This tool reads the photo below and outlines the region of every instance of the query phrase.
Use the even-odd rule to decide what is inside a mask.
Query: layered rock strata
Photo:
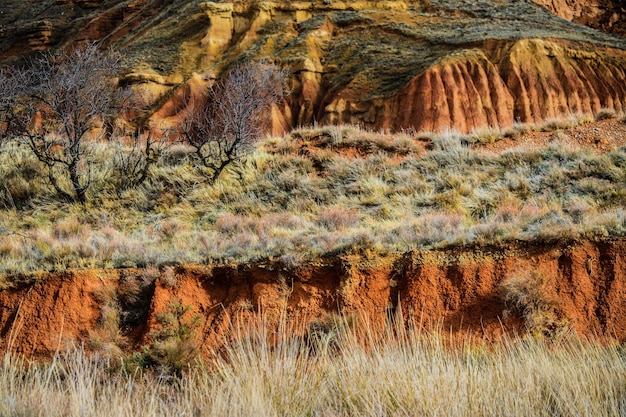
[[[25,53],[96,40],[121,51],[132,69],[123,75],[126,81],[140,86],[152,99],[155,126],[176,121],[176,112],[183,111],[190,92],[217,77],[235,61],[266,58],[290,71],[292,94],[285,103],[274,109],[272,117],[275,132],[310,123],[354,123],[375,129],[456,130],[464,132],[485,128],[507,128],[515,122],[537,122],[578,112],[593,114],[604,108],[623,111],[625,99],[626,40],[565,21],[530,1],[454,2],[448,0],[380,1],[308,1],[164,2],[156,0],[92,1],[49,1],[49,5],[27,1],[33,11],[15,14],[16,0],[9,0],[8,5],[0,6],[0,61],[13,62]],[[610,10],[608,3],[597,0],[586,6],[569,0],[545,0],[550,9],[576,21],[576,16],[601,16],[600,10]]]

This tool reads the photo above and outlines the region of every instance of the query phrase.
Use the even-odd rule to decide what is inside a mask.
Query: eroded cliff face
[[[626,36],[626,7],[623,2],[610,0],[593,0],[589,1],[573,0],[532,0],[537,3],[544,6],[553,13],[565,19],[622,36]]]
[[[312,123],[355,123],[370,128],[432,130],[454,129],[464,132],[487,127],[506,128],[515,121],[534,122],[579,112],[597,113],[602,107],[622,111],[625,98],[626,40],[565,21],[530,1],[456,2],[447,0],[381,1],[310,1],[164,2],[156,0],[78,1],[55,1],[48,5],[27,0],[34,10],[10,18],[18,4],[11,0],[0,15],[0,61],[13,62],[27,52],[97,40],[122,52],[131,68],[122,78],[142,89],[153,103],[152,124],[175,123],[178,112],[183,112],[190,97],[237,60],[268,58],[291,72],[292,95],[272,113],[274,132]],[[554,11],[561,2],[572,9],[572,15],[598,16],[603,7],[598,0],[583,8],[580,2],[550,1]]]
[[[379,113],[372,120],[377,128],[410,127],[418,130],[439,131],[451,128],[461,132],[468,132],[485,127],[506,128],[517,122],[539,123],[548,119],[561,117],[571,114],[596,114],[603,108],[624,111],[626,102],[626,55],[620,51],[592,51],[580,45],[533,39],[514,42],[486,45],[463,56],[450,59],[432,67],[414,78],[394,97],[370,108],[379,108]],[[331,118],[335,113],[329,112]],[[347,119],[355,117],[350,114]]]
[[[158,315],[164,312],[173,301],[180,301],[201,317],[198,335],[203,351],[208,354],[218,348],[233,330],[233,325],[251,321],[261,313],[271,327],[285,317],[301,330],[314,320],[339,312],[352,317],[367,318],[374,329],[390,318],[400,318],[407,325],[449,331],[454,335],[468,335],[495,340],[503,335],[524,332],[525,320],[506,305],[500,292],[501,283],[516,277],[541,277],[542,295],[551,302],[553,319],[580,335],[626,340],[626,239],[550,247],[516,246],[501,250],[478,249],[472,250],[422,251],[375,259],[355,255],[326,260],[294,268],[287,268],[274,264],[231,266],[182,266],[160,272],[162,276],[154,281],[147,280],[146,270],[107,270],[76,271],[39,277],[39,282],[0,292],[0,330],[4,349],[35,356],[46,356],[73,343],[88,342],[99,330],[113,306],[121,317],[121,332],[130,342],[125,348],[131,350],[150,342],[150,332],[159,327]]]
[[[435,24],[439,20],[424,8],[413,15],[407,2],[358,2],[315,6],[311,1],[290,4],[264,3],[257,10],[241,4],[205,4],[205,11],[212,25],[199,42],[185,42],[185,63],[193,62],[214,68],[200,76],[207,81],[216,75],[216,68],[241,54],[252,51],[259,56],[273,56],[292,72],[291,85],[294,93],[272,114],[274,133],[314,122],[358,124],[369,128],[394,130],[410,128],[420,131],[442,131],[452,129],[465,133],[482,128],[508,128],[515,122],[538,122],[575,113],[595,114],[604,108],[623,111],[626,97],[626,53],[622,49],[560,39],[509,39],[480,41],[427,51],[433,41],[411,28],[423,24]],[[194,97],[188,91],[200,86],[196,78],[183,89],[179,90],[153,119],[155,123],[176,116],[176,111],[185,109],[184,97]],[[272,25],[282,27],[280,36],[265,30]],[[383,20],[382,14],[398,24],[375,23]],[[390,63],[370,61],[379,54]],[[375,35],[368,34],[366,30],[373,27]],[[363,35],[358,42],[353,37]]]

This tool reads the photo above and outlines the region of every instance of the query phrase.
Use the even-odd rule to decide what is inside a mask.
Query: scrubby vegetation
[[[569,331],[566,319],[559,318],[557,312],[558,301],[548,295],[549,282],[541,273],[534,271],[527,271],[518,274],[502,282],[499,287],[500,296],[506,305],[505,314],[515,314],[522,318],[528,333],[537,337],[557,337],[565,332]]]
[[[23,147],[7,145],[0,154],[0,176],[4,179],[0,192],[0,271],[8,275],[33,270],[60,270],[70,267],[94,267],[157,266],[175,262],[251,262],[266,259],[281,259],[288,264],[327,255],[350,251],[376,253],[470,245],[502,245],[518,241],[549,242],[622,236],[626,233],[626,215],[623,204],[626,193],[626,149],[620,148],[604,154],[573,147],[558,139],[541,149],[516,148],[493,154],[468,145],[469,138],[453,134],[437,136],[374,133],[347,126],[299,129],[284,137],[267,139],[246,161],[231,165],[213,186],[189,161],[193,150],[180,146],[170,148],[152,168],[149,179],[140,186],[120,191],[113,166],[115,150],[105,143],[89,145],[95,161],[86,205],[63,202],[46,183],[38,161]]]
[[[612,344],[602,346],[585,341],[564,339],[550,343],[517,339],[493,346],[469,342],[460,346],[450,346],[443,335],[424,335],[399,329],[378,336],[365,331],[363,326],[349,327],[339,320],[336,331],[323,337],[294,337],[288,328],[273,334],[261,321],[256,331],[241,333],[249,336],[234,337],[225,347],[222,354],[203,364],[186,369],[184,378],[163,378],[151,373],[130,373],[114,369],[112,364],[95,355],[88,356],[80,349],[59,354],[45,365],[28,362],[8,354],[0,366],[0,415],[85,416],[166,416],[177,415],[248,416],[251,412],[259,416],[405,416],[409,415],[432,416],[621,416],[626,408],[626,357],[623,348]]]

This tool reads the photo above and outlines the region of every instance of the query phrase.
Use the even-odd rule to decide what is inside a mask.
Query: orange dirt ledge
[[[206,354],[214,352],[229,335],[232,323],[243,323],[256,317],[260,311],[270,324],[277,324],[284,312],[291,321],[305,324],[336,312],[368,318],[375,327],[402,310],[402,318],[407,324],[440,329],[457,336],[469,335],[490,340],[520,331],[523,327],[520,318],[505,312],[505,306],[498,292],[499,284],[508,278],[536,273],[544,277],[546,296],[555,302],[555,314],[579,335],[626,340],[626,238],[548,246],[519,244],[497,249],[481,248],[420,251],[372,259],[357,255],[339,256],[292,268],[274,264],[214,266],[210,265],[184,265],[168,270],[169,279],[158,278],[147,286],[142,299],[133,303],[117,301],[121,316],[127,319],[121,330],[129,342],[125,349],[131,350],[149,342],[149,332],[158,326],[157,314],[164,311],[172,300],[179,299],[202,316],[202,325],[198,334],[200,345]],[[130,282],[140,282],[145,271],[134,269],[113,270],[76,270],[50,274],[20,288],[0,291],[0,333],[3,351],[11,350],[32,357],[46,357],[72,343],[87,342],[97,329],[105,303],[125,292]]]

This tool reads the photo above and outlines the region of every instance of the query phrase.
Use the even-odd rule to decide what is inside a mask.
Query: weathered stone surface
[[[532,0],[537,3],[544,6],[557,15],[565,19],[619,35],[626,36],[626,5],[623,1],[601,0]]]
[[[26,39],[29,46],[32,50],[37,52],[47,50],[51,45],[51,41],[53,26],[51,22],[47,21],[39,21],[24,29]]]
[[[463,132],[486,127],[506,128],[515,121],[534,122],[579,112],[597,113],[602,107],[622,111],[626,102],[624,72],[626,65],[626,40],[572,24],[531,3],[505,0],[486,9],[472,2],[428,1],[272,1],[200,2],[182,1],[172,4],[155,0],[95,1],[53,1],[38,20],[19,19],[14,32],[0,13],[0,60],[10,60],[27,53],[96,39],[121,51],[133,69],[123,75],[126,81],[138,85],[158,106],[152,120],[154,124],[174,123],[177,111],[184,111],[197,80],[214,78],[234,62],[244,59],[268,59],[290,71],[292,95],[272,112],[273,132],[311,123],[354,123],[375,129],[457,130]],[[604,11],[617,9],[600,0],[585,5],[568,0],[546,0],[542,3],[565,17],[577,21],[583,16],[603,22]],[[621,21],[621,12],[612,20],[616,29]]]
[[[449,129],[466,132],[485,127],[506,128],[516,121],[533,123],[577,113],[597,114],[603,107],[623,112],[626,104],[626,54],[617,50],[614,56],[607,51],[592,52],[570,45],[535,39],[497,46],[490,46],[481,51],[447,60],[428,69],[412,79],[401,91],[389,98],[364,102],[359,100],[360,95],[349,86],[327,100],[324,122],[335,123],[355,123],[377,128],[413,128],[417,130],[438,131]]]

